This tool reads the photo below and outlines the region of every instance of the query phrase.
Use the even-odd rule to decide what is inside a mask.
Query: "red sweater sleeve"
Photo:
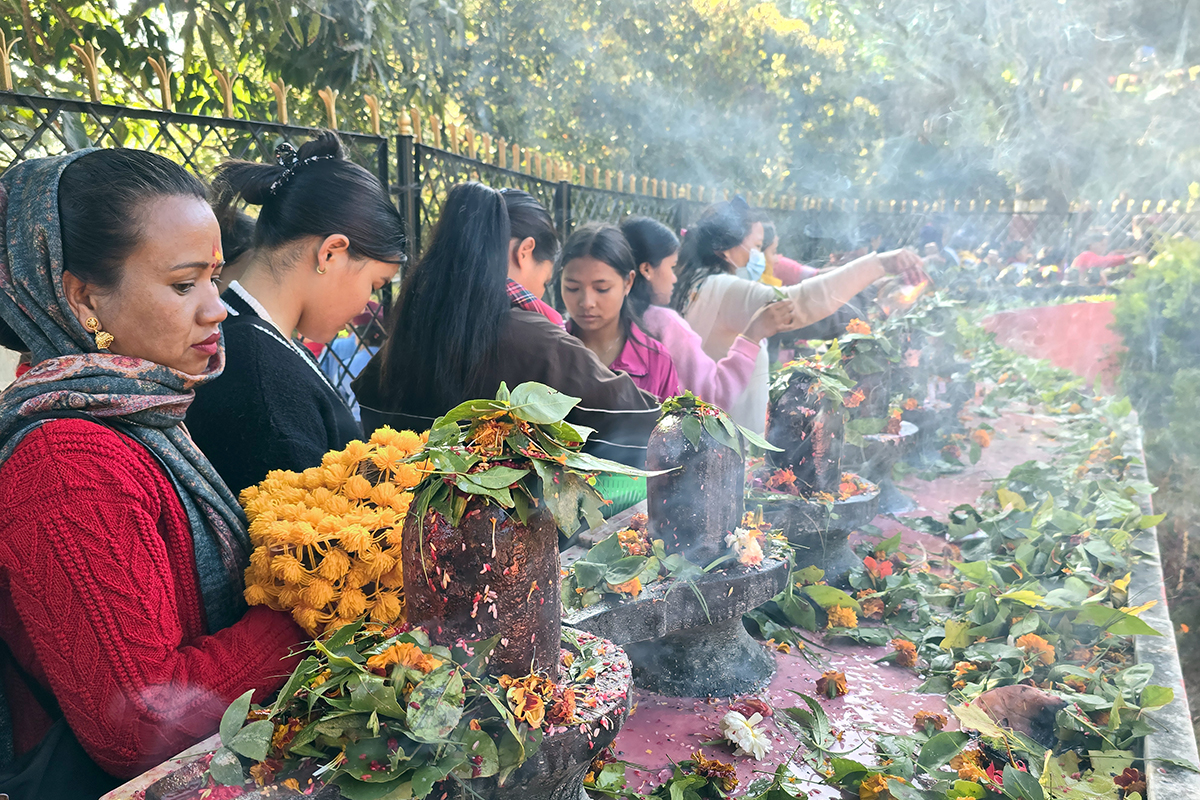
[[[280,686],[294,664],[288,652],[305,638],[289,616],[257,606],[231,627],[205,636],[187,518],[171,484],[143,446],[84,420],[49,422],[27,435],[0,471],[0,562],[17,618],[5,623],[5,637],[26,669],[51,689],[85,750],[103,769],[120,778],[136,775],[213,733],[228,702],[253,688],[258,702]]]

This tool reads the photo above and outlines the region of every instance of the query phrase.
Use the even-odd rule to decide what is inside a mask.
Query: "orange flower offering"
[[[858,318],[853,318],[847,323],[846,332],[852,334],[871,335],[872,331],[868,323]]]
[[[893,574],[893,563],[889,560],[884,560],[878,561],[870,555],[864,558],[863,563],[872,579],[882,579]]]
[[[845,406],[849,408],[857,408],[865,399],[865,393],[860,389],[856,389],[844,399]]]
[[[847,694],[848,690],[846,679],[844,673],[832,670],[824,673],[816,682],[817,691],[825,695],[831,699]]]
[[[391,666],[396,664],[416,669],[426,674],[441,666],[444,662],[421,651],[421,649],[412,643],[402,642],[391,646],[382,652],[367,659],[367,668],[381,675],[386,674]]]
[[[635,514],[630,521],[630,527],[617,533],[617,537],[622,549],[628,556],[649,556],[654,549],[647,532],[647,514]]]
[[[864,617],[873,620],[881,620],[885,609],[885,606],[882,600],[878,598],[870,598],[860,602],[863,609]]]
[[[991,443],[991,435],[989,431],[983,428],[979,428],[972,432],[972,440],[982,448],[988,447]]]
[[[614,585],[610,585],[610,588],[617,593],[629,595],[631,597],[637,597],[641,592],[643,588],[639,578],[636,577],[621,584]]]
[[[919,401],[915,398],[910,397],[904,401],[903,405],[904,409],[909,411],[916,410],[920,405]]]
[[[1035,660],[1046,666],[1054,665],[1056,658],[1055,647],[1045,639],[1035,634],[1027,634],[1017,638],[1016,647],[1024,651],[1031,660]]]
[[[842,473],[839,487],[839,500],[843,500],[870,492],[874,487],[855,474],[851,473]]]
[[[930,726],[935,730],[941,731],[948,723],[948,718],[944,715],[939,713],[921,710],[914,713],[914,722],[916,728],[923,730]]]
[[[369,442],[351,441],[344,450],[326,453],[320,466],[297,472],[275,470],[257,485],[244,490],[240,496],[249,521],[249,535],[254,548],[245,574],[247,603],[290,612],[298,624],[313,637],[367,615],[374,622],[389,624],[404,621],[403,579],[400,552],[402,530],[412,497],[411,490],[422,479],[422,465],[405,463],[422,446],[423,436],[386,427],[376,430]]]
[[[727,794],[732,793],[738,786],[735,765],[727,764],[715,759],[708,759],[698,750],[690,754],[693,765],[692,770],[693,774],[707,778],[719,784],[721,790]]]
[[[863,780],[859,786],[859,800],[893,800],[894,796],[888,788],[888,783],[892,781],[902,783],[907,783],[904,779],[899,777],[882,773],[873,773]]]
[[[959,755],[954,756],[949,762],[949,766],[957,771],[961,780],[976,782],[985,778],[987,774],[982,766],[983,758],[983,753],[979,749],[963,750]]]
[[[768,479],[766,483],[767,488],[776,491],[792,494],[797,494],[796,480],[797,479],[793,471],[785,468],[777,470]]]
[[[833,628],[837,627],[846,628],[858,628],[856,612],[851,608],[847,608],[839,606],[832,606],[827,610],[828,618],[828,623],[827,628]]]
[[[892,639],[891,643],[896,654],[896,663],[903,667],[912,668],[917,666],[919,660],[915,643],[902,639]]]
[[[898,409],[892,409],[889,413],[888,420],[884,432],[889,435],[898,435],[901,433],[902,419],[902,412]]]

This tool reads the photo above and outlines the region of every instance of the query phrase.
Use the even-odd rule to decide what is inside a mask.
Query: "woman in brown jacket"
[[[581,400],[567,420],[596,429],[587,451],[633,465],[644,462],[646,442],[660,412],[655,398],[637,387],[626,373],[612,373],[579,341],[540,314],[515,306],[506,291],[510,229],[508,214],[502,193],[478,183],[465,183],[451,189],[425,255],[404,281],[390,325],[388,341],[352,385],[359,402],[365,434],[383,425],[418,430],[427,429],[434,419],[467,399],[493,397],[502,381],[510,388],[527,381],[539,382]]]

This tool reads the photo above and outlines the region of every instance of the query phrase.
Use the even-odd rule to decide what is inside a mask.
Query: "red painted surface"
[[[857,749],[847,757],[870,762],[871,746],[860,747],[873,731],[898,733],[912,731],[912,715],[921,708],[951,716],[950,729],[957,728],[942,696],[915,693],[922,680],[912,670],[875,662],[892,648],[855,645],[844,640],[826,642],[820,634],[803,633],[814,643],[804,653],[776,654],[778,672],[767,689],[758,695],[780,714],[782,709],[804,704],[790,689],[816,697],[815,681],[824,670],[833,669],[846,673],[849,694],[833,700],[819,698],[834,727],[843,733],[845,750]],[[748,757],[734,757],[732,747],[722,742],[718,721],[729,709],[730,699],[673,698],[635,691],[636,711],[616,738],[617,757],[642,767],[628,771],[629,788],[644,792],[671,776],[671,762],[689,758],[692,752],[701,748],[707,757],[736,763],[741,791],[749,780],[771,774],[777,765],[788,761],[798,742],[783,724],[777,725],[773,716],[759,726],[772,739],[773,751],[760,763]],[[1048,460],[1053,441],[1046,435],[1056,426],[1053,416],[1009,412],[996,419],[963,419],[970,428],[985,421],[994,428],[992,442],[975,465],[968,465],[962,472],[926,482],[912,475],[899,486],[918,506],[906,516],[933,516],[940,519],[960,503],[974,503],[992,486],[991,482],[1027,460]],[[878,517],[872,522],[886,537],[901,531],[904,551],[913,558],[940,557],[951,544],[943,538],[912,531],[891,518]],[[837,798],[842,795],[819,783],[798,757],[791,759],[797,782],[813,798]]]
[[[998,343],[1024,354],[1046,359],[1056,366],[1066,369],[1091,381],[1101,374],[1106,391],[1112,392],[1119,369],[1116,355],[1122,348],[1120,337],[1109,328],[1112,322],[1114,302],[1090,303],[1083,302],[1000,312],[984,320],[983,325],[987,331],[995,334]]]

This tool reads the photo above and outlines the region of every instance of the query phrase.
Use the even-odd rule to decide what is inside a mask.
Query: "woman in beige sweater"
[[[679,278],[672,297],[672,305],[701,337],[706,354],[715,359],[723,357],[757,311],[766,304],[778,299],[780,290],[795,304],[794,328],[805,327],[830,315],[871,283],[889,274],[900,274],[913,284],[923,278],[921,258],[906,249],[881,254],[871,253],[841,267],[782,290],[735,276],[734,271],[748,263],[751,252],[762,244],[763,223],[750,221],[747,204],[738,197],[733,202],[721,202],[707,209],[685,235],[680,256]],[[760,433],[765,429],[768,380],[768,360],[765,346],[759,352],[749,385],[728,411],[739,424]]]

